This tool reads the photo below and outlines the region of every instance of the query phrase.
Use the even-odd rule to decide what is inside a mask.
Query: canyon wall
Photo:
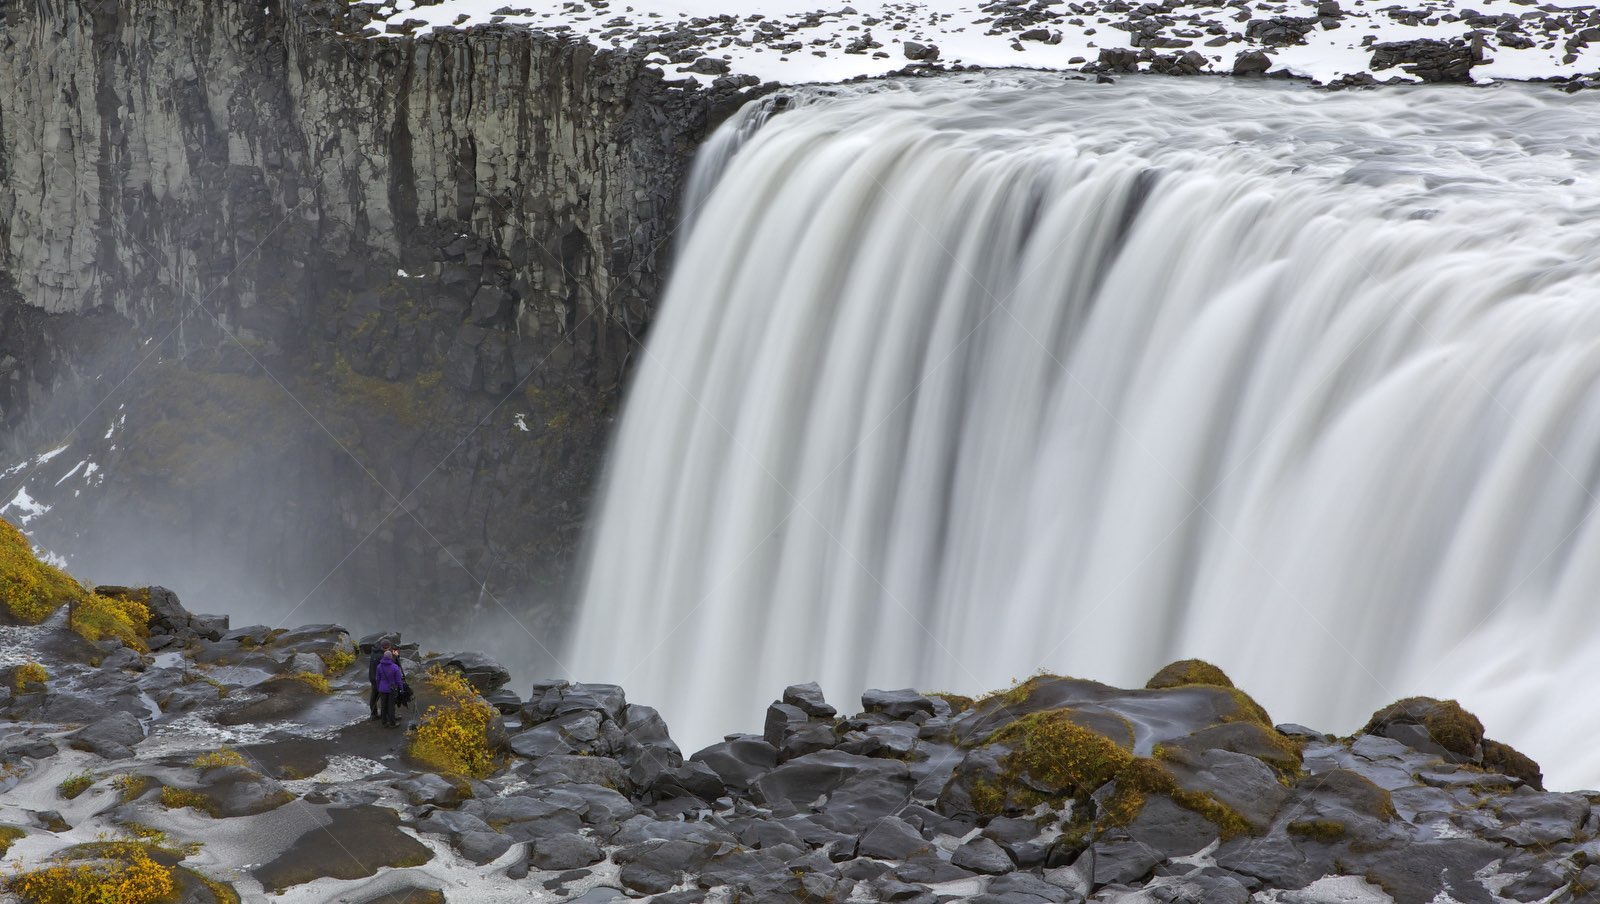
[[[661,281],[687,161],[713,121],[741,100],[738,90],[665,83],[638,51],[608,51],[528,30],[489,28],[383,41],[362,38],[344,3],[147,0],[34,0],[4,5],[0,42],[0,412],[11,469],[0,487],[42,547],[66,555],[76,571],[159,577],[215,611],[341,615],[357,626],[395,621],[459,627],[463,613],[505,608],[534,630],[554,631],[618,388]],[[43,462],[26,457],[64,446],[69,450]]]

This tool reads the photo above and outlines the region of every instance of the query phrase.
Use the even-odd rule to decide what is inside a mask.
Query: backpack
[[[395,702],[396,706],[410,708],[415,695],[405,679],[404,672],[402,666],[402,681],[400,690],[396,693]]]

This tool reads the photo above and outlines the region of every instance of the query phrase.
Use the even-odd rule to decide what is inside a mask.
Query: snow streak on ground
[[[607,0],[522,2],[501,0],[355,0],[374,17],[366,33],[377,38],[423,35],[442,29],[504,24],[570,36],[607,48],[655,47],[649,59],[670,79],[693,79],[704,85],[732,75],[790,84],[836,81],[897,71],[935,46],[940,64],[1060,70],[1096,62],[1104,49],[1150,48],[1157,53],[1187,54],[1200,71],[1231,71],[1239,53],[1261,49],[1271,58],[1271,68],[1326,83],[1369,72],[1381,79],[1418,80],[1396,68],[1373,70],[1372,44],[1429,39],[1477,43],[1484,60],[1471,71],[1474,81],[1580,76],[1600,72],[1600,8],[1573,0],[1477,0],[1470,4],[1384,0],[1214,0],[1137,3],[1130,0],[906,0],[841,0],[820,9],[817,0]]]

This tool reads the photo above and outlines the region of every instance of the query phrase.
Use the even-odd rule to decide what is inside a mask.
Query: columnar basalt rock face
[[[5,7],[0,52],[0,317],[0,396],[12,458],[71,441],[74,459],[99,462],[101,483],[47,500],[55,511],[30,526],[42,542],[105,570],[150,555],[139,535],[161,533],[161,548],[247,561],[293,601],[337,567],[324,593],[354,602],[478,595],[482,581],[502,590],[561,585],[622,373],[657,288],[686,163],[717,110],[738,101],[736,93],[664,86],[637,54],[610,52],[525,30],[480,29],[414,41],[373,42],[353,36],[342,4],[280,0],[260,4],[46,0]],[[41,473],[28,492],[50,494],[59,475]]]

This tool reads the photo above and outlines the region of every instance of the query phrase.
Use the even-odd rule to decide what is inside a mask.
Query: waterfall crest
[[[1519,89],[1325,94],[1284,86],[1155,79],[1100,86],[1036,74],[814,91],[746,109],[703,156],[673,277],[626,402],[593,532],[584,602],[568,662],[584,679],[623,682],[694,745],[752,726],[784,684],[816,679],[843,706],[868,686],[984,692],[1041,668],[1116,683],[1140,683],[1167,660],[1196,655],[1218,663],[1280,718],[1349,732],[1376,707],[1411,692],[1458,698],[1500,736],[1542,761],[1553,786],[1600,782],[1600,759],[1586,739],[1587,673],[1600,654],[1593,602],[1600,585],[1600,347],[1600,146],[1591,135],[1600,100]]]

